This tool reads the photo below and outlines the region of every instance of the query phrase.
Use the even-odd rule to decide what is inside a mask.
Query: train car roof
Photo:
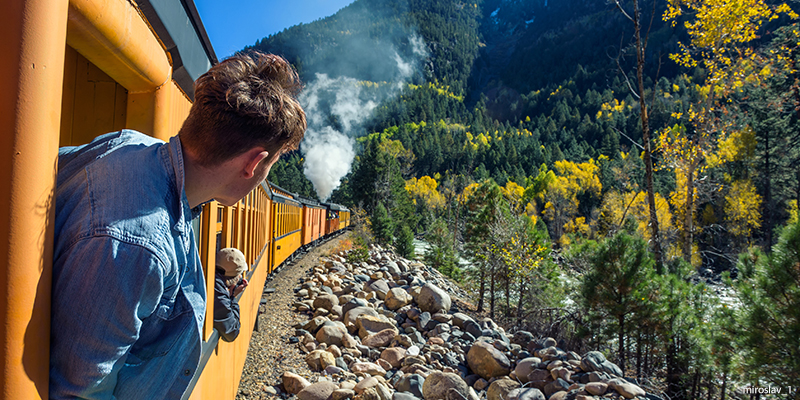
[[[272,192],[272,201],[274,202],[286,204],[290,204],[298,206],[302,206],[301,202],[295,199],[288,197],[276,192]]]
[[[146,0],[137,0],[137,5],[169,53],[172,61],[173,78],[193,102],[194,100],[194,81],[216,64],[218,60],[193,0],[168,1]]]
[[[277,185],[270,181],[267,181],[269,186],[272,190],[272,192],[281,194],[285,197],[296,199],[299,196],[295,193],[287,190]]]
[[[348,212],[351,211],[347,208],[341,205],[333,203],[320,203],[324,206],[334,211],[343,211]]]
[[[309,207],[318,208],[324,208],[326,207],[319,202],[313,199],[304,196],[298,195],[296,195],[295,199],[299,201],[304,205]]]

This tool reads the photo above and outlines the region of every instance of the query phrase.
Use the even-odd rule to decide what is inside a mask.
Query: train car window
[[[201,239],[203,236],[203,232],[201,231],[201,227],[202,211],[197,217],[192,220],[192,224],[194,235],[195,242],[198,249],[201,248]]]

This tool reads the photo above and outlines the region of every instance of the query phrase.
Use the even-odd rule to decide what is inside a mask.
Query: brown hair
[[[195,99],[189,114],[179,133],[182,145],[188,147],[198,158],[200,164],[207,167],[218,165],[257,146],[264,147],[271,155],[285,147],[290,150],[296,148],[302,138],[307,125],[305,114],[296,97],[302,87],[297,71],[283,57],[257,52],[237,54],[212,67],[195,82]]]

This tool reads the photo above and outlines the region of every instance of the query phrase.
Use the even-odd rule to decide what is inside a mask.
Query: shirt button
[[[191,375],[191,371],[190,369],[187,369],[184,371],[184,375],[187,376]]]

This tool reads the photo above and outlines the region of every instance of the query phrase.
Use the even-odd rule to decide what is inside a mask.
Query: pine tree
[[[646,242],[640,238],[636,238],[624,233],[620,233],[598,244],[588,246],[588,263],[591,269],[583,277],[581,289],[585,307],[598,313],[601,319],[607,318],[615,322],[618,336],[618,365],[624,372],[626,365],[625,351],[627,334],[635,328],[631,323],[633,317],[645,303],[643,299],[649,297],[649,286],[653,279],[655,263],[648,251]]]
[[[398,230],[395,241],[395,248],[399,255],[405,258],[412,259],[416,257],[415,254],[414,237],[413,233],[411,229],[408,225],[404,224],[398,228]]]
[[[743,351],[743,362],[747,366],[748,376],[754,384],[762,385],[766,383],[779,387],[785,386],[787,382],[800,382],[800,349],[797,345],[800,341],[800,221],[783,228],[778,242],[770,254],[764,254],[756,249],[741,256],[739,264],[740,277],[733,285],[741,305],[739,311],[731,314],[736,316],[735,324],[738,328],[734,334]]]
[[[384,244],[389,244],[393,243],[394,224],[382,202],[379,201],[371,218],[373,234],[378,242]]]

